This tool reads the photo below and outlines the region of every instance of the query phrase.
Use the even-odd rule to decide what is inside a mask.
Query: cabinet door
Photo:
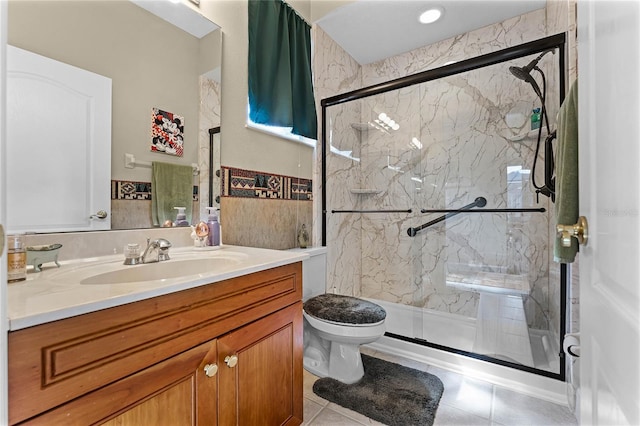
[[[221,337],[218,341],[219,389],[219,425],[278,425],[287,424],[296,425],[302,423],[302,303],[297,303]]]
[[[25,423],[46,425],[61,424],[69,425],[104,424],[112,426],[167,425],[217,425],[217,392],[216,341],[214,340],[189,350],[54,409]]]

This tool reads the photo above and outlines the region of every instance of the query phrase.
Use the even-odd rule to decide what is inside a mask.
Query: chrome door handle
[[[561,238],[561,242],[563,247],[571,247],[571,237],[576,238],[579,245],[586,245],[588,240],[588,223],[586,217],[580,216],[577,223],[573,225],[557,225],[556,229],[558,234]]]

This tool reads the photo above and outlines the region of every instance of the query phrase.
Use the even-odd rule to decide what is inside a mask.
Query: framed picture
[[[164,111],[153,107],[151,119],[151,151],[160,152],[171,155],[179,156],[183,156],[184,142],[183,136],[184,134],[184,117],[173,113]]]

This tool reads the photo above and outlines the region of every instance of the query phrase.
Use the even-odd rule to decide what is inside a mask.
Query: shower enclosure
[[[564,380],[561,339],[565,332],[566,267],[553,262],[554,224],[552,199],[548,190],[535,189],[552,185],[552,136],[545,149],[545,137],[555,129],[556,116],[565,91],[565,34],[561,34],[322,100],[323,136],[322,191],[323,215],[322,239],[328,250],[328,291],[365,298],[379,304],[387,310],[387,336],[405,340]],[[521,70],[534,77],[535,85]]]

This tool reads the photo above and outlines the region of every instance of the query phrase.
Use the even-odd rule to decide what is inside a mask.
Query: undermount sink
[[[94,275],[81,280],[79,284],[110,284],[129,283],[145,281],[152,281],[176,278],[220,271],[223,267],[227,267],[231,264],[236,264],[240,261],[236,259],[225,257],[173,260],[131,266],[121,269]]]

